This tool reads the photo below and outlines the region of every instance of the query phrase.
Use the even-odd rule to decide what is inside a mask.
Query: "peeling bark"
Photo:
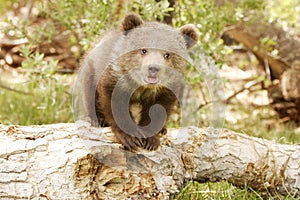
[[[226,130],[206,129],[191,127],[169,130],[166,136],[162,137],[162,145],[158,151],[149,152],[144,150],[135,153],[125,151],[115,142],[109,128],[102,129],[90,127],[86,124],[82,123],[79,128],[75,128],[73,124],[61,124],[25,127],[19,126],[0,126],[0,199],[130,199],[166,199],[172,194],[179,192],[189,180],[204,181],[215,181],[226,180],[237,186],[248,186],[259,191],[270,191],[284,194],[300,195],[300,146],[278,144],[272,141],[256,138]]]

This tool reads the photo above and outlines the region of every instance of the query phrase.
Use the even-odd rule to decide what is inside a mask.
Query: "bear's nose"
[[[159,72],[160,68],[159,65],[155,64],[151,64],[150,66],[149,64],[148,70],[150,74],[151,75],[155,75]]]

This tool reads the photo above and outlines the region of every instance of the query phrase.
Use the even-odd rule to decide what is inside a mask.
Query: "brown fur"
[[[129,14],[125,16],[125,18],[122,23],[122,30],[124,31],[128,31],[137,27],[141,25],[142,23],[143,25],[143,21],[139,15],[133,14]]]
[[[159,133],[165,133],[165,117],[169,117],[172,113],[176,104],[181,83],[176,76],[175,71],[179,73],[183,70],[186,64],[186,50],[192,46],[198,40],[198,33],[194,26],[190,25],[186,25],[178,30],[176,30],[167,25],[155,22],[143,22],[140,16],[131,13],[124,18],[120,31],[111,32],[110,36],[103,38],[97,46],[88,54],[82,67],[79,79],[79,98],[81,98],[80,106],[82,110],[79,111],[80,118],[86,119],[94,125],[109,125],[118,141],[128,150],[136,150],[140,147],[150,150],[154,150],[158,148],[160,143],[159,137]],[[166,116],[154,109],[156,104],[161,105],[165,110]],[[117,115],[113,115],[113,108],[115,108],[113,103],[117,105]],[[129,106],[126,102],[126,96],[130,97],[129,102]]]

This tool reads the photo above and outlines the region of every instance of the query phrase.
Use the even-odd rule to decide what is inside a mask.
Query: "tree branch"
[[[229,36],[231,38],[243,44],[249,49],[250,49],[257,58],[263,63],[267,61],[270,66],[271,72],[272,77],[278,79],[285,69],[289,68],[288,67],[284,62],[280,60],[273,57],[266,52],[263,51],[259,42],[258,38],[255,37],[245,30],[240,26],[229,26],[225,28],[224,33],[225,34]]]
[[[32,95],[32,93],[28,93],[23,91],[11,88],[7,86],[1,82],[0,83],[0,88],[6,89],[6,90],[18,93],[26,95]]]
[[[235,92],[224,100],[222,102],[225,104],[229,104],[231,100],[237,96],[239,94],[245,91],[245,90],[249,90],[249,92],[251,88],[255,86],[263,83],[263,81],[259,80],[253,80],[251,81],[246,83],[242,88]],[[206,99],[204,104],[200,104],[196,110],[195,109],[195,113],[197,112],[204,107],[212,104],[218,102],[216,101],[208,101]]]

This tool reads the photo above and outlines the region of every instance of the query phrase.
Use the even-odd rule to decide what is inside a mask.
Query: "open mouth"
[[[146,76],[144,79],[146,83],[153,84],[155,84],[159,82],[159,81],[158,77],[154,76]]]

